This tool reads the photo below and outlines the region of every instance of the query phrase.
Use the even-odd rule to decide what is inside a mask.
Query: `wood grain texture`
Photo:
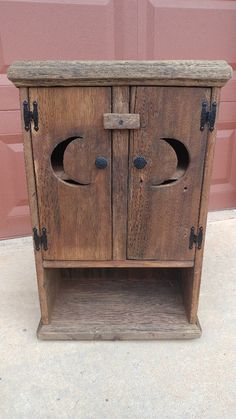
[[[42,258],[42,252],[34,250],[35,262],[39,297],[41,313],[41,319],[43,324],[49,324],[52,310],[55,299],[56,283],[51,281],[49,277],[49,271],[46,272],[43,267]],[[23,130],[24,151],[28,196],[31,216],[32,230],[35,226],[40,232],[40,225],[38,207],[34,165],[32,149],[31,135],[30,131]],[[24,100],[28,100],[28,88],[20,88],[20,103],[22,104]],[[23,127],[23,113],[21,113],[22,125]]]
[[[178,275],[181,286],[182,291],[183,301],[185,308],[186,313],[188,320],[189,321],[190,321],[191,315],[191,309],[193,301],[193,293],[194,273],[194,265],[192,268],[179,270]]]
[[[189,240],[190,230],[193,225],[197,228],[207,134],[207,130],[200,132],[199,125],[202,100],[210,101],[210,89],[203,88],[169,87],[131,87],[131,112],[139,113],[141,118],[141,128],[130,133],[129,179],[128,244],[127,255],[128,259],[187,260],[194,260],[195,248],[189,250]],[[139,170],[134,166],[134,160],[138,155],[146,158],[147,164],[143,169]],[[177,171],[179,165],[180,175]]]
[[[204,235],[201,249],[196,251],[195,263],[194,268],[194,274],[192,286],[189,290],[189,296],[188,298],[191,303],[189,307],[189,320],[191,324],[195,323],[197,316],[201,278],[204,247],[205,239],[208,208],[211,181],[211,177],[213,165],[215,144],[216,136],[216,128],[213,132],[209,132],[205,157],[204,175],[203,180],[201,195],[201,204],[200,208],[198,225],[203,227]],[[211,102],[215,101],[219,104],[220,93],[220,89],[214,87],[212,90]]]
[[[111,110],[110,89],[101,87],[95,88],[81,87],[77,88],[50,88],[30,89],[30,102],[37,101],[39,110],[39,128],[38,132],[32,131],[34,159],[36,176],[38,201],[41,226],[47,228],[48,242],[48,250],[43,252],[44,259],[53,260],[104,260],[112,258],[112,229],[111,206],[111,145],[110,132],[104,130],[102,122],[103,113]],[[60,149],[53,160],[53,166],[50,161],[56,147],[71,138],[76,138],[71,144],[66,144],[66,148],[70,147],[67,158],[66,169],[73,179],[77,179],[81,184],[73,184],[63,181],[54,169],[55,161],[61,163],[61,157],[67,153],[67,149]],[[95,167],[95,158],[102,155],[108,162],[106,169],[102,170]],[[81,143],[88,143],[82,148]],[[84,166],[86,169],[83,173]]]
[[[69,143],[64,154],[63,163],[64,172],[68,175],[63,179],[71,179],[78,183],[82,185],[89,185],[91,182],[92,173],[91,172],[93,168],[94,162],[90,162],[93,164],[88,164],[88,161],[90,161],[91,146],[91,142],[86,138],[77,138]]]
[[[126,130],[116,130],[112,132],[112,159],[113,163],[112,170],[112,194],[113,206],[112,204],[113,212],[113,260],[126,260],[127,220],[127,199],[128,177],[128,154],[129,132]],[[121,87],[112,87],[112,112],[126,113],[129,112],[129,87],[125,86]]]
[[[136,129],[140,128],[140,115],[136,114],[115,113],[111,113],[109,114],[104,114],[104,128],[107,129]]]
[[[138,270],[134,269],[104,270],[89,270],[64,270],[64,278],[61,282],[53,312],[50,325],[46,326],[39,325],[38,337],[42,339],[56,339],[61,340],[66,339],[107,340],[180,339],[189,339],[200,337],[201,331],[198,322],[194,325],[189,324],[186,317],[178,282],[175,278],[175,270]]]
[[[170,85],[177,86],[181,85],[196,86],[223,86],[232,76],[232,68],[224,61],[198,61],[194,60],[182,61],[173,61],[22,61],[16,62],[9,67],[8,72],[8,78],[17,86],[64,86],[93,85],[116,85],[123,84],[132,85],[145,84]]]
[[[117,247],[117,252],[114,253],[114,260],[108,261],[87,261],[71,260],[67,261],[53,260],[54,261],[46,260],[43,261],[43,266],[46,268],[104,268],[130,268],[134,267],[139,268],[143,267],[148,268],[160,267],[161,268],[167,267],[172,268],[180,267],[187,268],[194,266],[194,261],[170,261],[136,260],[123,260],[115,259],[118,252],[121,253],[123,248],[124,253],[126,250],[126,241],[122,247],[122,240],[121,229],[117,228],[117,233],[114,229],[114,244],[118,245],[113,247],[115,252]]]

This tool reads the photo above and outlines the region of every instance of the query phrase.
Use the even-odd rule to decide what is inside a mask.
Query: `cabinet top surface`
[[[186,61],[19,61],[12,64],[8,70],[8,77],[17,87],[26,86],[64,86],[95,85],[99,86],[122,85],[136,85],[140,84],[159,85],[192,86],[223,86],[232,76],[232,68],[224,61],[203,61],[190,60]]]

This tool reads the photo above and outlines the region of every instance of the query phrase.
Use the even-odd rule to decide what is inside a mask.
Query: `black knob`
[[[134,160],[133,162],[135,167],[138,169],[142,169],[146,166],[147,162],[147,160],[143,157],[141,156],[137,156]]]
[[[100,157],[96,157],[95,164],[98,169],[105,169],[107,167],[108,163],[107,159],[105,157],[99,156]]]

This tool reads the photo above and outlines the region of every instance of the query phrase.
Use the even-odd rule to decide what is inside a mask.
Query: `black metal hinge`
[[[211,108],[212,109],[208,110],[208,103],[205,101],[203,101],[202,103],[201,118],[200,125],[200,129],[202,132],[207,125],[209,129],[212,132],[214,129],[215,122],[216,116],[217,103],[214,101],[211,106]]]
[[[203,238],[203,227],[200,227],[198,230],[197,234],[195,234],[195,228],[193,227],[191,227],[189,241],[189,249],[192,249],[194,244],[195,244],[198,249],[201,249]]]
[[[36,227],[34,227],[33,230],[33,236],[35,247],[35,248],[38,252],[40,249],[41,248],[46,251],[48,249],[47,238],[47,231],[45,227],[42,228],[42,234],[40,235],[39,236],[38,231]]]
[[[30,129],[31,121],[33,121],[34,125],[34,130],[37,131],[38,131],[39,127],[38,126],[38,105],[36,101],[33,102],[33,111],[30,111],[29,104],[27,100],[26,99],[23,103],[23,109],[24,127],[26,131],[29,131]]]

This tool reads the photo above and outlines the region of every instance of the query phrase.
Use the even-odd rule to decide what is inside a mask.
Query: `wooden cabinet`
[[[45,339],[130,339],[187,338],[197,337],[201,334],[197,313],[209,188],[215,137],[214,127],[220,88],[231,77],[231,69],[224,61],[206,62],[185,61],[169,62],[17,62],[9,68],[9,78],[20,88],[26,164],[31,211],[37,273],[42,316],[38,332],[39,337]]]

